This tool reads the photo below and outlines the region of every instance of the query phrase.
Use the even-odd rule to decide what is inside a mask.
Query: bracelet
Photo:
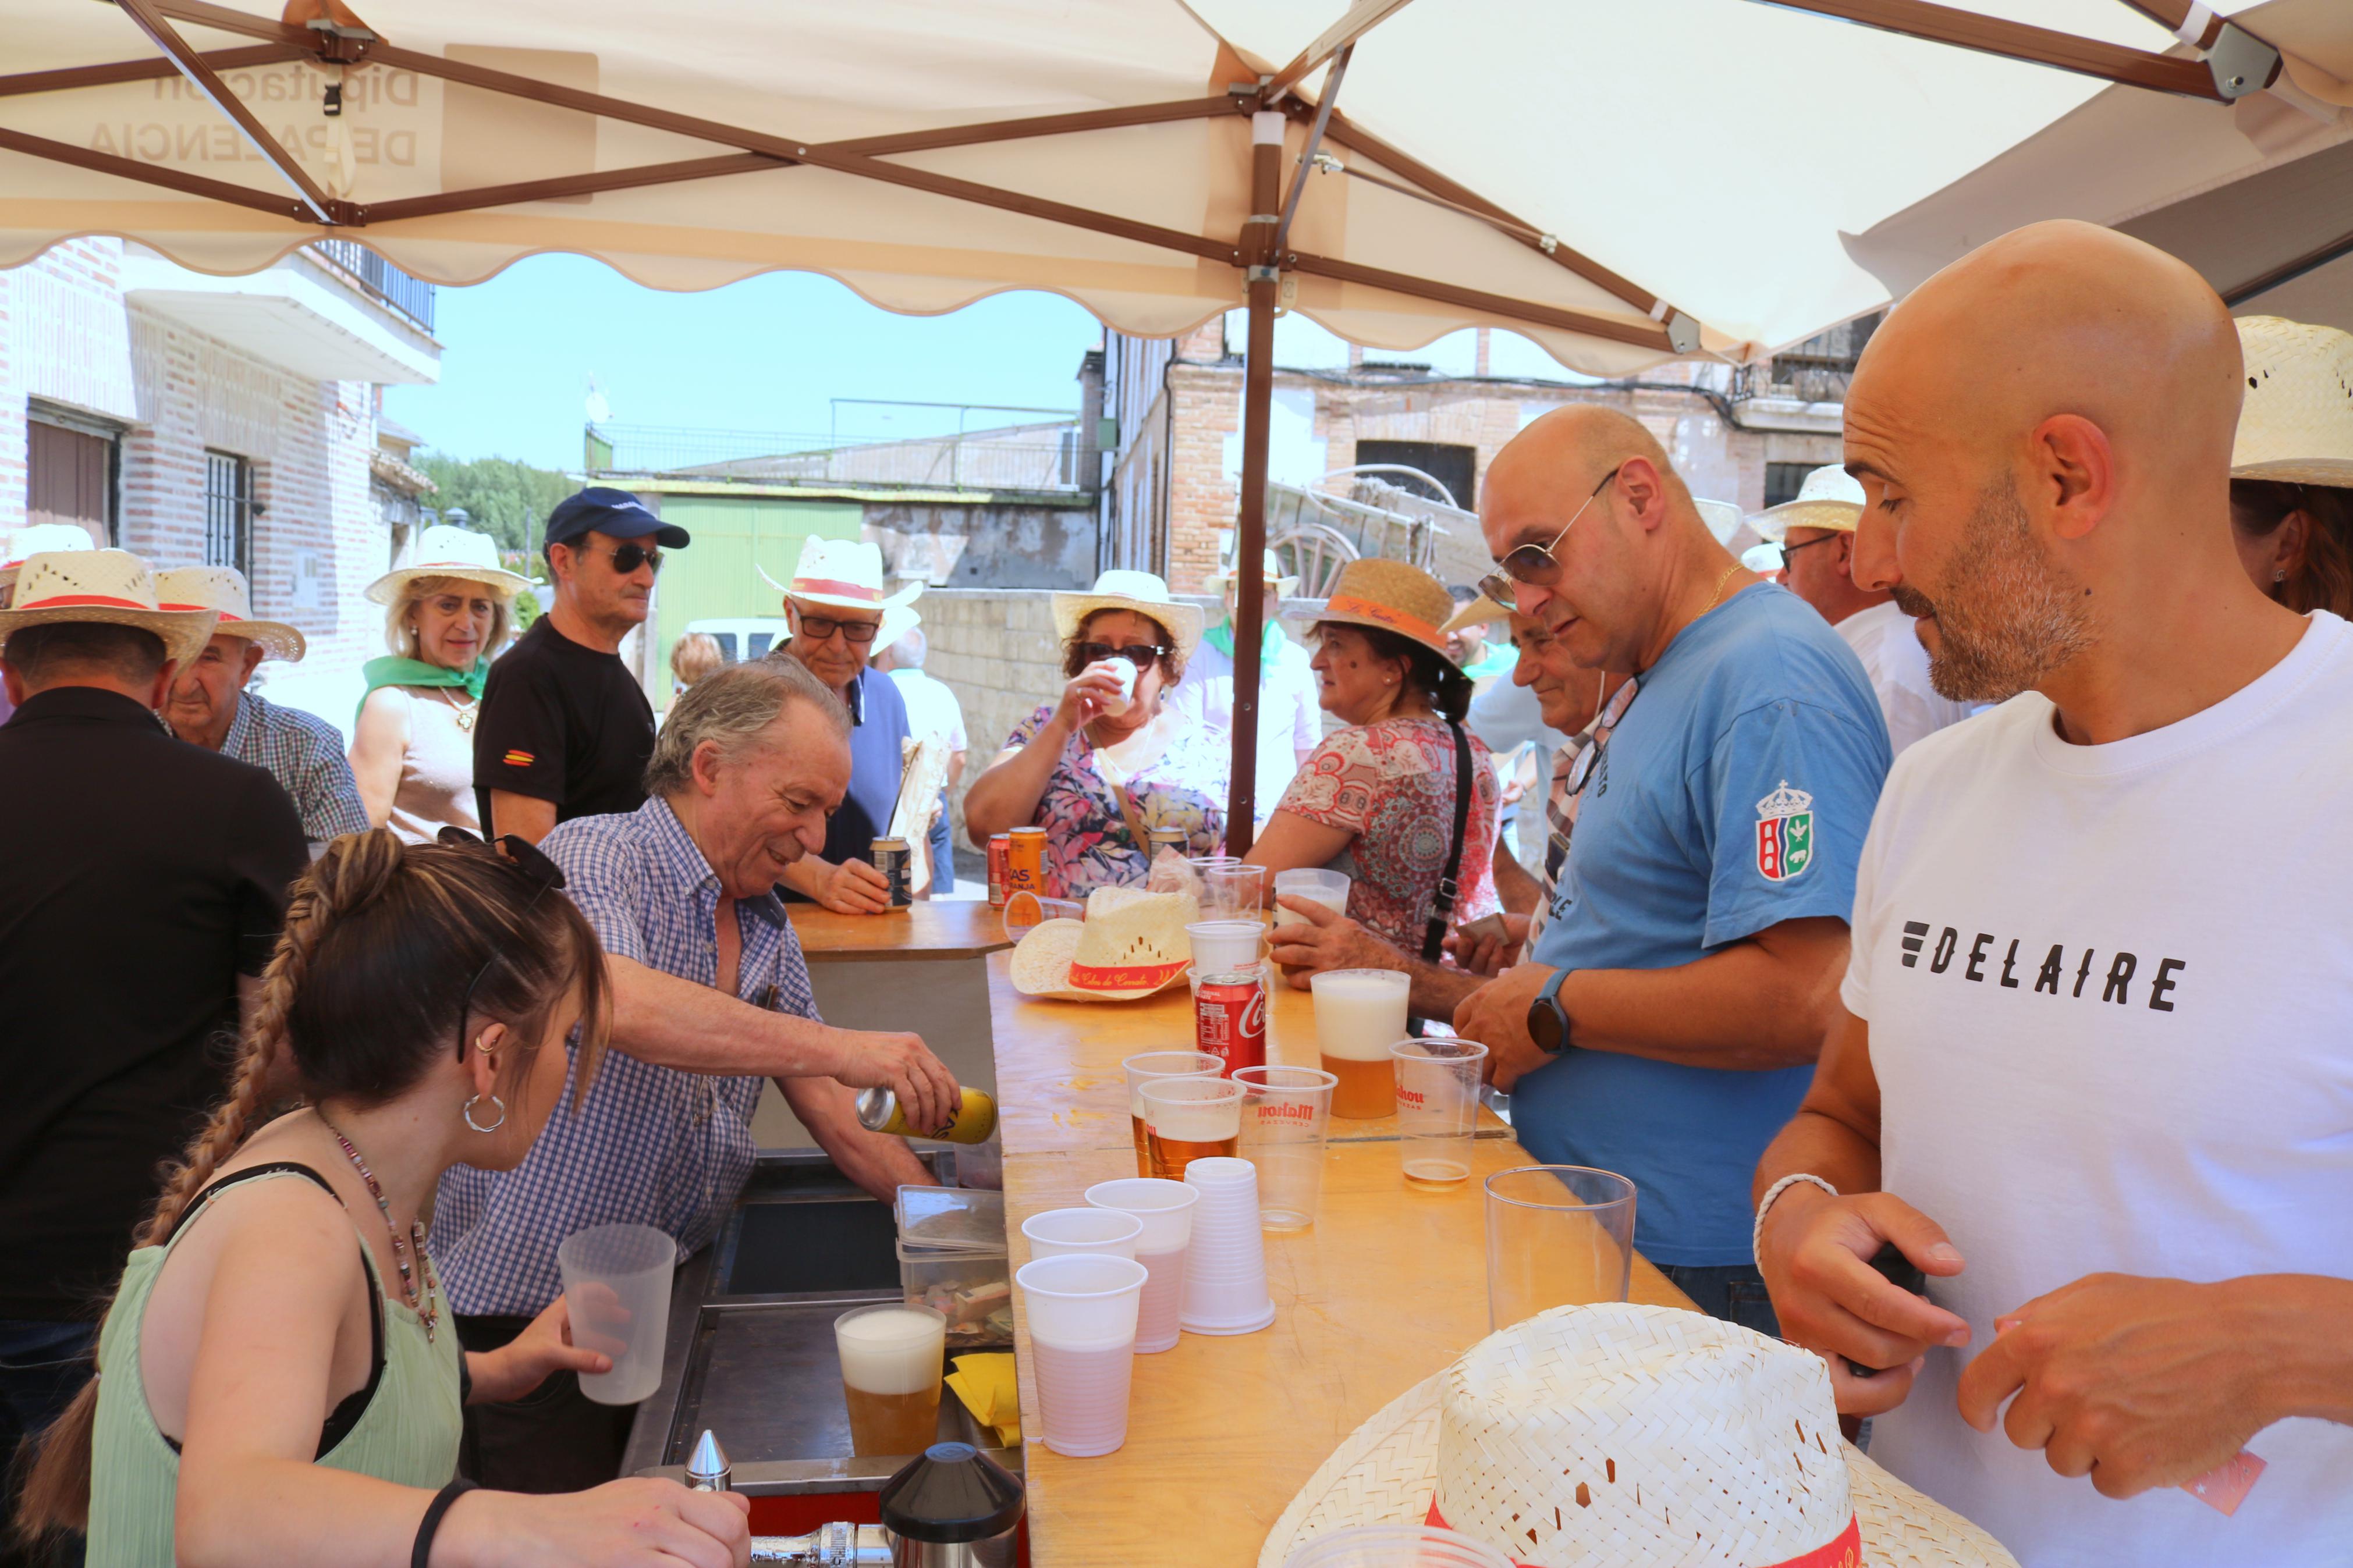
[[[427,1568],[433,1541],[448,1511],[459,1498],[476,1488],[475,1483],[459,1477],[450,1481],[437,1493],[422,1517],[414,1543],[410,1561],[411,1568]]]
[[[1787,1189],[1795,1184],[1809,1184],[1818,1187],[1833,1198],[1841,1195],[1835,1186],[1822,1177],[1808,1173],[1795,1173],[1779,1179],[1768,1188],[1758,1205],[1752,1234],[1752,1262],[1757,1263],[1761,1258],[1761,1234],[1766,1216],[1773,1204]]]

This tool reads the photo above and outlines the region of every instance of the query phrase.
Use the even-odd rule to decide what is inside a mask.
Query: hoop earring
[[[2274,580],[2275,584],[2284,584],[2285,577],[2284,568],[2275,568]]]
[[[493,1106],[497,1108],[497,1120],[486,1126],[475,1121],[474,1109],[484,1097],[478,1095],[468,1100],[461,1110],[463,1120],[471,1130],[483,1133],[493,1132],[502,1127],[507,1117],[507,1110],[502,1101],[495,1095],[488,1097]]]

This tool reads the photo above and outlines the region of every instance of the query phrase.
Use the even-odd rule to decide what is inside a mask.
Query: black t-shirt
[[[0,1237],[6,1237],[8,1267],[0,1276],[0,1319],[58,1321],[79,1318],[118,1279],[136,1225],[154,1203],[158,1163],[177,1157],[225,1091],[237,1039],[237,975],[260,973],[275,944],[289,884],[308,862],[302,826],[287,795],[267,771],[173,739],[138,701],[105,689],[71,687],[33,695],[0,730]]]
[[[474,735],[474,769],[479,811],[487,834],[500,831],[491,821],[491,790],[499,789],[555,803],[558,822],[586,816],[633,812],[647,800],[641,779],[654,744],[655,728],[650,704],[619,657],[585,647],[565,637],[544,615],[491,667],[486,681]]]

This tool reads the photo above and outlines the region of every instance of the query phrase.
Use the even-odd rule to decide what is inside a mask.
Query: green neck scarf
[[[438,687],[462,688],[478,701],[481,697],[490,660],[480,658],[470,670],[461,672],[419,659],[388,656],[374,659],[364,665],[363,675],[367,686],[360,703],[364,708],[366,696],[381,687]]]
[[[1207,629],[1204,639],[1230,659],[1234,652],[1234,625],[1229,619]],[[1262,626],[1261,663],[1271,660],[1282,635],[1277,626],[1270,621]]]

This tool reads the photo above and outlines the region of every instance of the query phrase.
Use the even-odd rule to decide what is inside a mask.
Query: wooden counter
[[[807,902],[787,905],[790,921],[810,960],[868,961],[913,957],[947,959],[982,956],[1010,946],[1003,932],[1002,912],[980,899],[919,900],[906,910],[874,915],[843,915]]]

